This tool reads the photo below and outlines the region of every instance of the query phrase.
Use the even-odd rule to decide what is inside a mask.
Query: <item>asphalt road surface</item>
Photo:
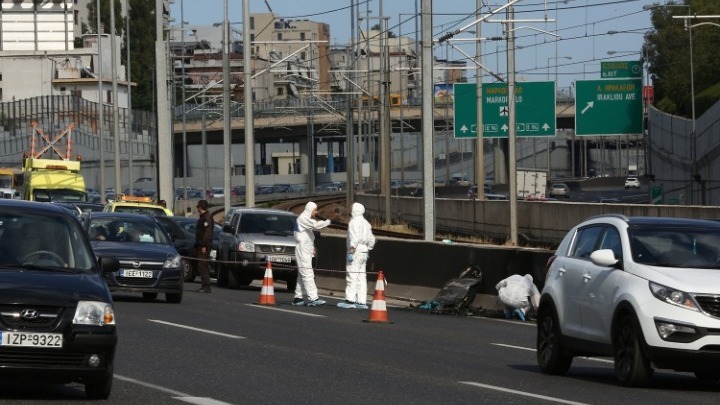
[[[275,293],[277,306],[258,306],[259,287],[236,290],[214,288],[212,294],[195,294],[198,284],[188,283],[182,304],[168,304],[161,300],[144,303],[138,295],[119,294],[114,297],[119,335],[113,391],[108,404],[380,404],[449,404],[453,403],[520,404],[562,403],[570,404],[667,403],[717,404],[719,385],[702,385],[688,373],[657,372],[648,387],[633,389],[619,387],[615,380],[611,362],[606,359],[576,359],[567,376],[542,375],[537,365],[534,350],[536,332],[534,323],[468,316],[433,315],[408,307],[389,307],[387,314],[392,324],[366,323],[368,311],[339,309],[337,297],[326,297],[328,304],[315,308],[290,306],[292,296],[279,285]],[[43,385],[38,382],[19,384],[2,381],[0,385],[0,401],[10,403],[86,403],[81,385]]]

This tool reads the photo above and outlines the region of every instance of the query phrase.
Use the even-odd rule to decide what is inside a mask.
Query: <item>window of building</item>
[[[284,95],[284,88],[282,87],[278,87],[277,90],[277,95],[280,96]]]
[[[254,24],[254,17],[251,16],[250,19],[250,29],[253,30],[255,29]]]
[[[304,40],[303,41],[305,40],[305,34],[306,33],[302,32],[300,34],[300,40]]]
[[[82,92],[80,90],[76,89],[72,89],[71,91],[71,95],[72,97],[81,98],[82,96]]]
[[[307,55],[306,52],[301,52],[300,57],[301,60],[305,60]]]
[[[73,17],[74,25],[78,25],[79,23],[79,10],[73,10]]]
[[[277,39],[278,41],[282,41],[282,33],[277,33]]]

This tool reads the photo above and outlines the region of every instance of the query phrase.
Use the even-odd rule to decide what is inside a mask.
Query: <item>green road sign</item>
[[[576,80],[575,129],[576,135],[619,135],[642,134],[643,130],[643,116],[642,79],[608,79],[604,80]]]
[[[642,65],[640,61],[613,61],[611,62],[601,62],[601,78],[642,78]]]
[[[555,82],[548,82],[519,82],[515,84],[516,110],[516,137],[551,136],[556,136],[556,113]],[[509,123],[508,104],[508,88],[507,84],[498,83],[482,84],[482,106],[484,131],[483,138],[502,138],[508,136]],[[459,138],[477,138],[477,114],[476,83],[455,83],[454,88],[455,97],[454,102],[454,137]]]

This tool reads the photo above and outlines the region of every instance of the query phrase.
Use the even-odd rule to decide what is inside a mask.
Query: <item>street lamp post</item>
[[[689,38],[690,67],[691,105],[692,122],[691,151],[692,162],[691,175],[692,179],[699,183],[701,188],[701,204],[705,203],[703,188],[702,176],[700,175],[697,160],[697,143],[696,120],[695,95],[693,56],[693,46],[692,29],[704,25],[712,25],[720,28],[720,24],[709,22],[703,22],[695,24],[690,24],[690,19],[713,18],[720,18],[720,15],[706,15],[702,16],[692,15],[686,16],[672,16],[676,19],[684,19],[685,23],[685,28],[688,32]],[[691,179],[691,205],[695,199]]]

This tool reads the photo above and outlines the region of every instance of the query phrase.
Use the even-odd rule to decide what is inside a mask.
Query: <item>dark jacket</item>
[[[214,221],[212,216],[210,212],[206,212],[198,218],[196,226],[196,248],[205,247],[208,252],[212,249],[212,241],[214,225]]]

